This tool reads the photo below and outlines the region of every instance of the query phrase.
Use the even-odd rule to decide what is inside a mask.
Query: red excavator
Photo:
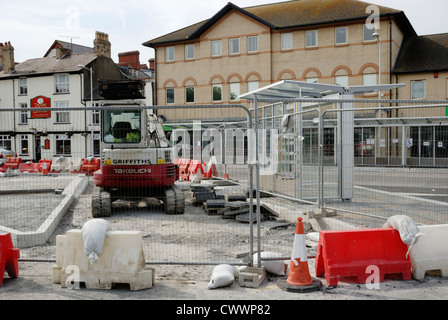
[[[163,130],[162,120],[148,110],[142,108],[141,99],[143,95],[144,82],[139,80],[101,80],[99,86],[100,95],[107,99],[101,103],[104,108],[101,112],[101,145],[102,149],[100,169],[94,173],[95,188],[92,197],[92,214],[93,218],[110,216],[112,211],[112,202],[119,199],[134,201],[145,198],[157,198],[167,214],[184,214],[185,200],[183,191],[174,184],[179,178],[179,167],[172,162],[170,143]]]

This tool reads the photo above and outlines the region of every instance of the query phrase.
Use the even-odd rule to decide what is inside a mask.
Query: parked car
[[[0,148],[0,165],[6,162],[7,158],[11,157],[15,157],[17,156],[15,152],[13,151],[2,148]]]

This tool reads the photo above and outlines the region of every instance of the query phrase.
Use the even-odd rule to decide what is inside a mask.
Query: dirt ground
[[[111,290],[94,290],[83,288],[71,290],[52,283],[52,267],[55,256],[56,234],[62,234],[71,229],[80,229],[85,222],[90,219],[90,195],[92,191],[91,182],[83,195],[73,204],[47,245],[21,250],[21,258],[26,261],[19,261],[19,278],[11,279],[5,274],[4,282],[0,290],[0,300],[163,300],[172,301],[170,312],[174,313],[183,301],[199,303],[214,300],[223,303],[241,300],[251,300],[266,304],[276,301],[305,300],[442,300],[448,299],[448,279],[435,275],[427,276],[423,281],[394,279],[387,279],[376,289],[370,289],[366,284],[358,284],[348,279],[339,282],[338,287],[327,287],[324,278],[318,278],[322,284],[321,290],[308,293],[292,293],[281,289],[276,283],[287,277],[270,274],[258,288],[241,287],[237,279],[229,286],[212,290],[207,288],[213,269],[218,262],[239,264],[243,265],[244,254],[249,252],[249,231],[248,224],[214,215],[207,215],[202,207],[192,204],[191,192],[185,191],[187,207],[184,215],[165,215],[156,207],[139,208],[137,203],[116,203],[117,211],[107,220],[113,230],[142,230],[146,261],[156,269],[156,279],[153,288],[139,291],[130,291],[127,284],[118,284]],[[276,252],[286,256],[291,254],[294,236],[295,222],[288,220],[282,220],[281,213],[277,220],[265,221],[261,223],[262,251]],[[309,262],[310,276],[314,277],[314,259],[310,257]],[[308,246],[309,257],[315,253],[315,247]],[[36,262],[32,259],[47,259],[47,262]],[[306,232],[313,232],[306,224]],[[255,228],[255,242],[257,229]]]

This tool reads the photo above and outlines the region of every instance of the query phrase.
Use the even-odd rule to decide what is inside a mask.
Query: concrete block
[[[103,254],[99,256],[98,263],[91,264],[84,252],[84,245],[81,230],[70,230],[64,235],[57,236],[56,241],[56,263],[53,267],[53,283],[60,284],[64,289],[74,278],[80,283],[85,283],[86,288],[91,289],[111,289],[115,283],[125,283],[129,284],[131,290],[138,290],[147,289],[152,287],[155,279],[155,269],[146,266],[145,261],[142,244],[142,233],[139,231],[109,231],[106,236],[104,246]]]
[[[418,280],[423,280],[427,271],[439,271],[442,277],[448,276],[448,224],[443,225],[433,225],[419,226],[419,230],[423,234],[411,248],[409,255],[410,256],[412,272],[413,277]]]
[[[256,267],[250,267],[248,266],[241,269],[240,268],[239,281],[240,287],[258,288],[262,283],[266,277],[267,275],[264,265],[260,268]]]

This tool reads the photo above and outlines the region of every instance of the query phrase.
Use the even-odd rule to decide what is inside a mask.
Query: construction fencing
[[[283,99],[246,109],[240,105],[222,106],[242,110],[244,116],[239,119],[206,121],[199,117],[201,113],[218,114],[219,106],[169,106],[147,107],[149,112],[165,109],[196,109],[194,120],[163,123],[173,146],[171,159],[180,166],[188,160],[200,161],[176,184],[185,191],[186,205],[185,214],[166,215],[157,202],[147,199],[114,202],[112,217],[105,218],[113,230],[137,230],[142,232],[146,260],[149,265],[180,265],[248,264],[256,251],[273,251],[284,257],[289,257],[292,247],[295,221],[306,210],[321,208],[334,210],[337,214],[333,218],[340,228],[365,227],[380,227],[391,215],[402,214],[409,215],[419,224],[447,224],[448,200],[448,119],[439,112],[445,108],[441,102],[389,101],[391,107],[378,107],[378,100],[353,100],[353,109],[340,109],[340,101],[312,99],[292,100]],[[29,110],[0,110],[0,115],[11,127],[1,128],[0,146],[14,151],[14,155],[0,168],[0,232],[10,232],[22,241],[21,259],[54,261],[56,236],[72,229],[79,229],[92,217],[90,200],[94,185],[92,174],[98,168],[101,155],[100,108],[75,108],[59,108],[48,118],[32,118]],[[353,121],[347,124],[341,120],[343,113],[351,113]]]

